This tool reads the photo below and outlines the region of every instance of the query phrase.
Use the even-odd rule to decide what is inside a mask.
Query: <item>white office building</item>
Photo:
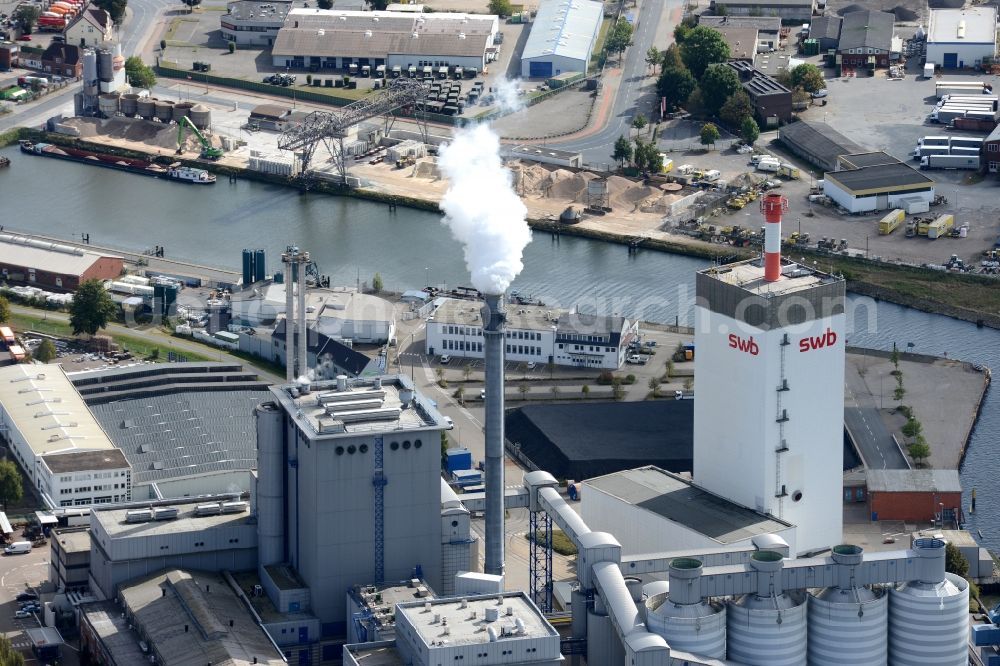
[[[527,78],[548,78],[569,72],[587,73],[591,55],[603,21],[603,3],[590,0],[543,0],[538,9],[521,57],[521,76]]]
[[[227,12],[220,17],[220,32],[224,40],[235,42],[238,46],[257,47],[269,47],[273,45],[278,33],[293,3],[289,0],[270,0],[266,2],[258,0],[238,0],[227,4]]]
[[[939,68],[952,69],[972,68],[981,64],[984,60],[995,56],[997,47],[997,8],[991,4],[961,9],[931,9],[926,48],[926,62],[936,64]]]

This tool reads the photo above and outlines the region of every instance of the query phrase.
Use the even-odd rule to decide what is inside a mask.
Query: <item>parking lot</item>
[[[40,613],[35,613],[26,618],[14,617],[20,605],[16,600],[17,595],[27,591],[38,591],[39,586],[48,580],[49,545],[34,549],[26,554],[0,556],[0,630],[12,643],[14,647],[24,653],[27,663],[39,663],[32,658],[29,640],[24,630],[40,626]],[[74,650],[64,648],[64,653],[72,653]],[[41,596],[44,600],[46,595],[42,592]],[[60,663],[69,663],[65,659]],[[18,532],[16,538],[21,538]]]

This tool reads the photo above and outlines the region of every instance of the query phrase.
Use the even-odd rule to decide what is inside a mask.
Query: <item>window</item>
[[[990,152],[1000,152],[1000,143],[991,143],[987,144],[987,151]]]

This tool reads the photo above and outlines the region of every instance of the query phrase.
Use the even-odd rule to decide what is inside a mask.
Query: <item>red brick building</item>
[[[849,13],[843,16],[836,53],[840,66],[850,68],[887,68],[892,60],[892,40],[894,32],[894,15],[886,12],[864,10]]]
[[[932,522],[943,507],[946,516],[960,514],[962,507],[962,492],[958,470],[867,470],[867,490],[872,520],[893,520],[911,522]]]
[[[88,279],[112,279],[121,275],[123,268],[123,258],[71,246],[7,234],[0,234],[0,280],[30,285],[51,291],[74,292],[81,282]]]
[[[79,46],[57,42],[52,42],[42,55],[43,71],[69,78],[79,78],[82,74],[82,60]]]

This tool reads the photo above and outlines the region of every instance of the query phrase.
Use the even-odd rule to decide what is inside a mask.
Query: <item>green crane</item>
[[[216,160],[223,156],[223,152],[219,149],[213,147],[209,141],[198,129],[187,116],[182,116],[178,122],[178,142],[177,154],[181,154],[183,150],[185,131],[186,128],[193,132],[199,141],[202,147],[202,151],[200,157],[205,159]]]

